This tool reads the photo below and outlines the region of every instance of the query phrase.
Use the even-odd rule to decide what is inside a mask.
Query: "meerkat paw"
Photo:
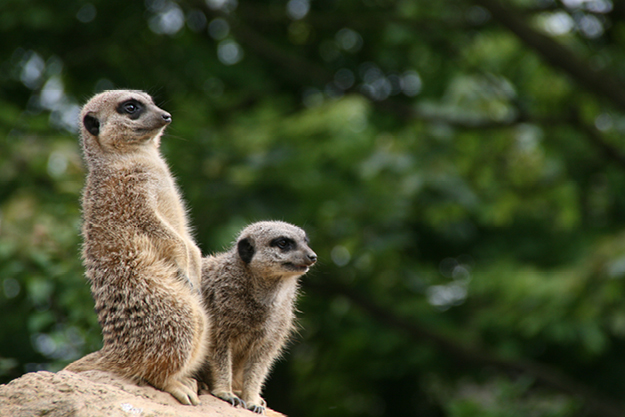
[[[189,276],[181,269],[180,269],[177,274],[177,279],[179,280],[183,283],[187,285],[188,285],[191,290],[195,290],[193,283]]]
[[[251,411],[258,414],[265,415],[266,407],[263,405],[251,404],[246,407],[246,408]]]
[[[246,403],[246,408],[251,411],[255,413],[264,415],[266,410],[266,401],[259,396],[256,400],[248,400]]]
[[[169,393],[181,403],[187,405],[196,405],[201,404],[197,392],[197,383],[190,378],[183,378],[183,382],[176,380],[171,382],[164,387],[163,386],[163,390]]]
[[[198,393],[199,392],[199,388],[197,380],[193,378],[189,377],[185,377],[180,379],[183,384],[187,387],[194,392]]]
[[[231,392],[219,391],[217,392],[211,392],[212,395],[225,401],[236,407],[240,406],[244,408],[248,408],[245,402],[233,393]]]

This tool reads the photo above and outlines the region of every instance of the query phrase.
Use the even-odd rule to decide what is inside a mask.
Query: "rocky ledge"
[[[63,371],[56,373],[42,371],[26,374],[5,385],[0,385],[0,416],[25,417],[41,416],[50,417],[197,417],[223,416],[248,417],[259,416],[250,411],[234,407],[208,394],[200,395],[201,404],[197,406],[182,405],[169,394],[146,385],[140,386],[105,372],[93,371],[78,373]],[[274,417],[284,417],[283,415],[268,409],[266,415]]]

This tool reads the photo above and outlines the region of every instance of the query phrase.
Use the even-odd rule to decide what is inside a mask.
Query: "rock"
[[[235,407],[208,394],[200,395],[201,404],[197,406],[182,405],[169,394],[146,385],[139,386],[107,372],[93,371],[78,373],[63,371],[56,373],[42,371],[26,374],[5,385],[0,385],[0,416],[23,417],[43,416],[48,417],[192,417],[233,416],[248,417],[259,416],[250,411]],[[283,415],[268,409],[267,416],[284,417]]]

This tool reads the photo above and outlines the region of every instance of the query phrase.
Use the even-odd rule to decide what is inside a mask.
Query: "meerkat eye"
[[[132,103],[126,103],[124,106],[124,111],[129,114],[135,113],[139,108],[137,105],[131,102]]]
[[[118,106],[117,111],[120,114],[125,114],[136,117],[139,117],[142,109],[142,104],[133,99],[123,102]]]
[[[284,237],[273,239],[269,246],[277,247],[283,251],[287,251],[293,249],[295,246],[295,242],[291,239]]]

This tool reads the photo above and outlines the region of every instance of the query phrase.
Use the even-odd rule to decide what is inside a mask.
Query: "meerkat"
[[[317,256],[308,245],[307,235],[301,228],[281,221],[264,221],[251,224],[242,230],[233,247],[226,252],[204,257],[202,265],[202,290],[212,326],[208,334],[208,352],[206,366],[199,376],[209,387],[212,394],[236,406],[240,405],[257,413],[264,414],[266,404],[260,395],[263,383],[274,361],[278,357],[294,327],[294,313],[299,277],[306,273],[317,260]]]
[[[183,404],[199,404],[197,381],[191,377],[203,364],[206,352],[208,323],[200,290],[202,254],[192,238],[182,199],[167,165],[159,152],[160,138],[165,128],[172,120],[171,115],[155,105],[147,93],[131,90],[111,90],[94,96],[81,110],[81,142],[88,173],[82,197],[83,239],[82,256],[103,335],[103,349],[86,356],[64,368],[76,372],[98,369],[111,372],[136,381],[142,381],[171,394]]]

